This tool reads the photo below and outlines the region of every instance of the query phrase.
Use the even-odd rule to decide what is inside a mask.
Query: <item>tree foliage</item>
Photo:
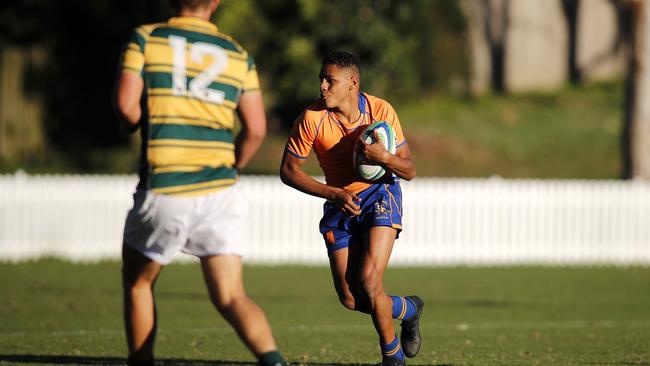
[[[342,1],[294,0],[270,0],[266,1],[240,0],[235,2],[224,2],[221,11],[217,13],[216,23],[226,32],[234,35],[256,58],[265,89],[270,96],[274,114],[280,117],[285,125],[290,124],[302,108],[318,95],[318,73],[321,58],[332,50],[346,50],[356,53],[362,59],[362,89],[392,100],[402,100],[437,91],[464,92],[468,74],[468,65],[464,39],[465,19],[457,3],[450,0],[433,1],[421,0],[348,0]]]
[[[363,70],[362,89],[395,102],[438,91],[463,91],[467,75],[467,64],[464,38],[465,20],[455,0],[335,0],[329,1],[307,0],[223,0],[214,20],[221,30],[234,36],[255,58],[262,82],[271,118],[277,127],[289,127],[300,111],[318,95],[318,73],[321,58],[332,50],[347,50],[360,55]],[[49,145],[68,157],[82,171],[94,170],[87,152],[99,148],[123,145],[129,140],[120,128],[113,111],[112,98],[120,54],[124,43],[135,26],[164,20],[172,14],[166,0],[70,0],[62,1],[40,0],[15,0],[0,6],[0,49],[8,47],[41,47],[46,50],[47,60],[40,68],[30,68],[25,90],[41,97],[46,107],[44,124]]]

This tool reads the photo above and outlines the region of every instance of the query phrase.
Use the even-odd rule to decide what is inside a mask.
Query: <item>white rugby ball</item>
[[[385,121],[377,121],[365,128],[360,137],[367,145],[375,142],[374,130],[378,131],[378,137],[386,149],[388,151],[392,154],[396,154],[396,146],[397,142],[395,133],[392,127]],[[380,178],[385,174],[384,168],[380,166],[368,161],[363,154],[356,154],[356,148],[353,152],[353,161],[354,167],[357,173],[363,180],[372,181],[378,180]]]

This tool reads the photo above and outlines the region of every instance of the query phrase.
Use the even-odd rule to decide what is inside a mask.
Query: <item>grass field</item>
[[[409,365],[650,365],[650,268],[584,267],[580,268],[510,267],[506,268],[389,268],[385,284],[392,294],[420,294],[426,303],[421,325],[424,345],[419,356],[409,361]],[[120,265],[116,262],[82,265],[53,260],[0,265],[0,364],[12,365],[75,364],[122,365],[125,349],[121,318]],[[375,365],[378,361],[377,340],[367,315],[344,310],[336,300],[327,269],[322,267],[269,267],[256,266],[245,269],[249,293],[266,311],[282,351],[294,365]],[[247,365],[252,358],[209,303],[198,266],[191,263],[167,266],[161,276],[157,289],[160,328],[157,346],[159,365]]]

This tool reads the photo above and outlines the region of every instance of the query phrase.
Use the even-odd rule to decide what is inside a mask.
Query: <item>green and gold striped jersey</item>
[[[136,72],[144,79],[143,116],[140,124],[143,141],[139,188],[148,189],[157,193],[180,195],[191,195],[204,194],[229,187],[236,179],[233,130],[235,121],[234,114],[241,93],[259,89],[259,81],[253,60],[241,46],[228,36],[219,32],[214,24],[193,17],[175,17],[167,22],[142,26],[136,29],[125,51],[121,70]]]

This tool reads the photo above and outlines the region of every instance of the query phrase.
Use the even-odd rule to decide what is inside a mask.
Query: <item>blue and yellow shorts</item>
[[[361,214],[353,217],[346,216],[333,202],[327,201],[324,205],[324,213],[319,225],[320,231],[324,238],[329,253],[347,247],[351,244],[360,243],[362,239],[362,232],[374,226],[387,226],[396,228],[398,237],[402,227],[402,195],[399,183],[396,179],[392,184],[382,183],[375,184],[356,195],[362,200],[359,204],[361,208]]]

